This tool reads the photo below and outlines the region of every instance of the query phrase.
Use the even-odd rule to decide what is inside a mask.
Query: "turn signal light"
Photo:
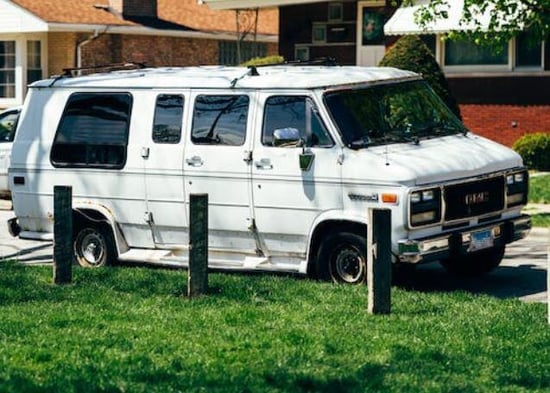
[[[398,198],[397,195],[398,194],[388,193],[383,193],[381,196],[382,202],[385,203],[397,203]]]

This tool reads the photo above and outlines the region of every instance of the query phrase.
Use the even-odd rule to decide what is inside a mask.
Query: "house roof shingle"
[[[12,0],[16,4],[48,23],[104,25],[121,26],[142,26],[138,19],[124,19],[106,9],[96,7],[96,5],[108,5],[109,1],[105,0]],[[172,26],[179,25],[183,28],[202,31],[236,32],[236,17],[234,11],[215,11],[204,5],[199,5],[196,0],[157,0],[158,6],[158,17],[165,26]],[[278,11],[275,9],[259,10],[258,33],[265,34],[278,34]]]

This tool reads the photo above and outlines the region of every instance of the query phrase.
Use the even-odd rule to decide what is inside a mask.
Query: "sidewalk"
[[[0,260],[8,260],[12,259],[20,262],[37,264],[44,263],[50,263],[53,259],[52,241],[47,241],[25,240],[13,237],[9,233],[7,229],[7,220],[14,216],[11,206],[11,201],[0,199]]]

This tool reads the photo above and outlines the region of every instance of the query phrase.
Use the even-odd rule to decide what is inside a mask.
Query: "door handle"
[[[273,165],[271,163],[270,159],[264,158],[263,158],[258,161],[255,161],[255,165],[257,169],[273,169]]]
[[[204,162],[203,161],[200,156],[194,156],[185,160],[188,165],[190,166],[197,167],[202,166]]]

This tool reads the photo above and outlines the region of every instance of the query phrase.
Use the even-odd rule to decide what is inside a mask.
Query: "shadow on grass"
[[[463,291],[476,294],[484,294],[503,299],[510,298],[516,298],[538,294],[546,290],[546,271],[535,265],[507,266],[502,266],[481,277],[459,277],[449,273],[437,263],[418,266],[416,270],[411,272],[406,276],[402,275],[394,280],[394,285],[403,289],[424,292],[440,292]]]

